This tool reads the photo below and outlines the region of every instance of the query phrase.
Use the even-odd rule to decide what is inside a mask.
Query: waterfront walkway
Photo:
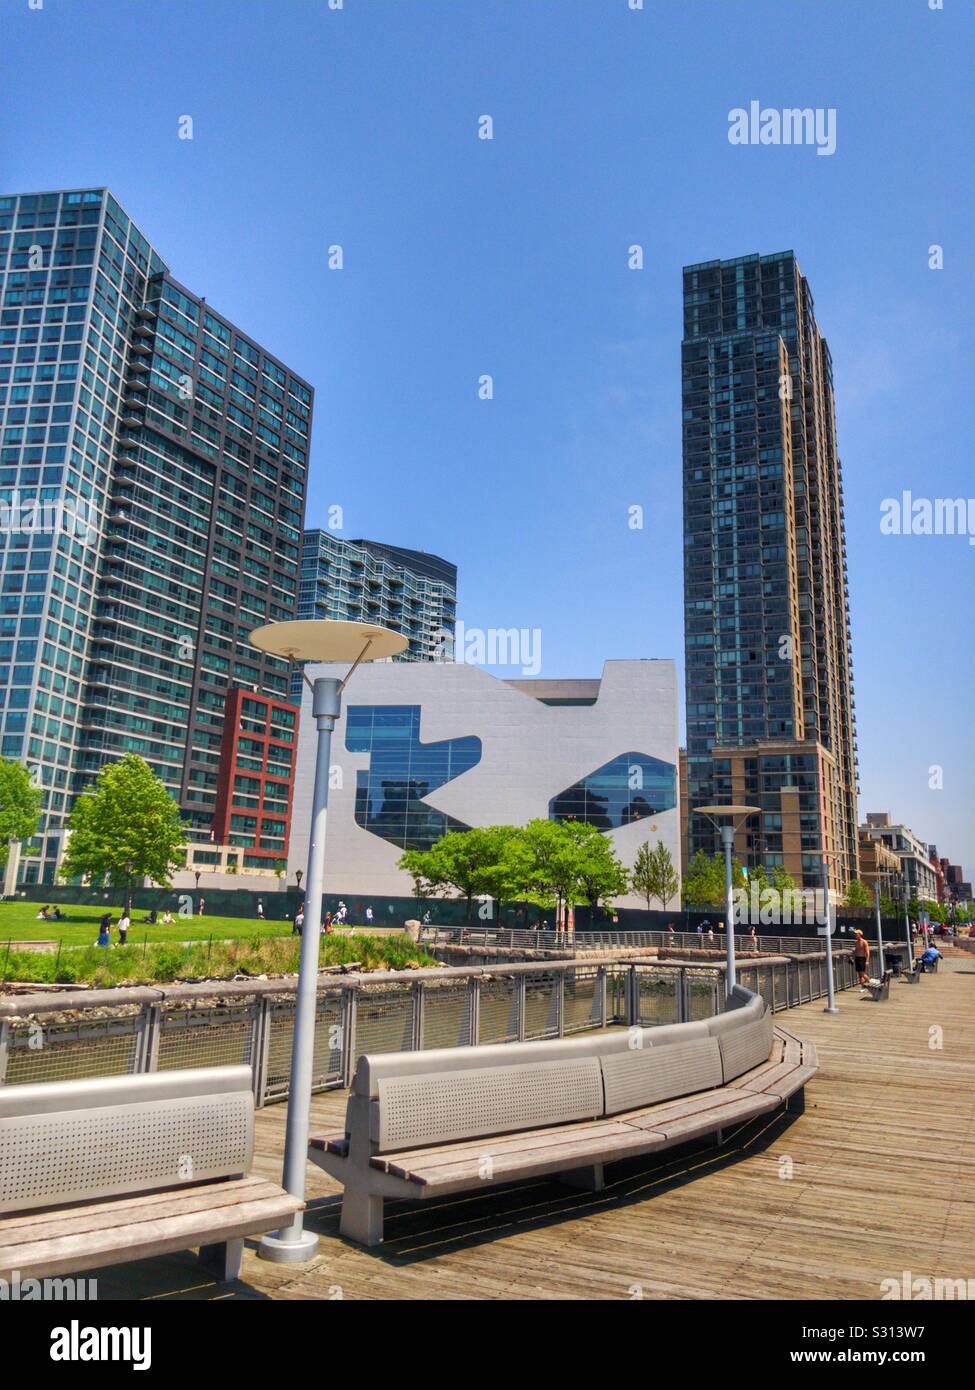
[[[818,1046],[821,1069],[806,1089],[806,1112],[787,1121],[762,1119],[726,1139],[725,1145],[614,1164],[602,1194],[575,1192],[545,1179],[409,1207],[387,1203],[386,1244],[368,1252],[337,1238],[339,1186],[310,1165],[308,1225],[322,1234],[319,1258],[310,1266],[278,1266],[257,1259],[253,1243],[245,1252],[241,1281],[223,1288],[202,1276],[188,1254],[98,1271],[99,1297],[369,1299],[880,1298],[882,1280],[904,1276],[959,1279],[975,1275],[975,958],[945,961],[939,973],[910,986],[894,979],[889,1003],[874,1005],[852,989],[838,996],[840,1014],[828,1018],[819,1000],[776,1017]],[[258,1112],[256,1172],[280,1180],[286,1106],[274,1104]],[[313,1099],[313,1130],[341,1126],[347,1093],[330,1091]]]

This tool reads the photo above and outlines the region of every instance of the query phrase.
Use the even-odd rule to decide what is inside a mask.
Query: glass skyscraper
[[[735,842],[744,862],[784,865],[800,885],[819,886],[823,850],[830,853],[833,884],[841,887],[857,874],[856,755],[842,479],[836,443],[831,357],[815,320],[810,289],[792,251],[685,267],[682,366],[688,851],[714,851],[714,829],[692,809],[709,802],[746,802],[763,807]]]
[[[308,529],[303,536],[298,614],[299,618],[326,618],[380,623],[407,636],[409,645],[396,660],[412,661],[450,658],[456,613],[457,566],[433,554],[361,539],[344,540],[324,529]]]
[[[1,753],[29,764],[44,790],[44,820],[24,877],[52,881],[72,800],[107,762],[136,751],[162,776],[192,829],[206,836],[213,815],[226,690],[237,684],[287,696],[288,664],[255,651],[245,640],[255,625],[295,616],[313,395],[310,385],[170,276],[168,267],[106,189],[0,197],[0,546],[3,556],[0,625]]]

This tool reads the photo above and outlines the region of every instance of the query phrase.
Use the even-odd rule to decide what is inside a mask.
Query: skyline
[[[771,25],[772,5],[737,6],[717,52],[706,46],[714,5],[614,14],[585,4],[510,15],[503,48],[492,29],[499,5],[461,16],[436,3],[405,17],[392,6],[351,7],[311,19],[303,6],[276,5],[273,35],[259,6],[243,17],[216,3],[194,21],[192,53],[181,42],[180,3],[159,35],[157,58],[174,62],[166,91],[142,87],[124,141],[110,120],[112,83],[132,71],[139,27],[125,8],[111,3],[84,17],[50,8],[11,15],[9,110],[3,149],[4,192],[107,186],[167,259],[174,274],[316,386],[307,528],[326,524],[328,506],[344,507],[343,540],[364,534],[444,555],[459,566],[459,616],[468,626],[540,629],[542,677],[597,675],[605,658],[674,657],[683,671],[680,474],[680,289],[683,264],[793,249],[816,294],[816,315],[834,356],[840,454],[844,464],[862,791],[858,814],[887,809],[955,862],[975,861],[967,785],[973,777],[966,699],[974,672],[970,639],[972,549],[962,536],[884,535],[880,525],[884,499],[969,497],[972,432],[970,298],[971,189],[956,173],[965,167],[959,51],[972,43],[954,16],[902,4],[903,26],[880,27],[892,6],[865,4],[839,24],[821,25],[840,5],[799,5],[788,36]],[[728,112],[757,98],[768,105],[835,108],[836,152],[824,159],[812,148],[737,148],[728,141]],[[67,119],[71,65],[80,36],[102,59],[84,73],[97,115],[80,131]],[[267,43],[264,83],[248,74],[261,114],[237,140],[235,71]],[[303,35],[330,73],[313,102],[275,64],[285,50],[300,66]],[[584,113],[561,102],[602,59],[620,80],[587,95]],[[705,60],[675,108],[680,52],[703,39]],[[560,45],[542,74],[525,61],[555,24]],[[399,41],[412,55],[416,85],[389,83]],[[915,106],[898,105],[890,72],[912,75]],[[275,170],[271,188],[240,180],[245,148],[249,167]],[[885,81],[853,58],[881,47]],[[193,141],[177,140],[177,116],[195,112]],[[477,140],[477,119],[494,112],[494,141]],[[627,270],[627,248],[644,245],[645,270]],[[327,271],[327,246],[343,245],[343,271]],[[927,269],[930,244],[945,246],[945,270]],[[495,399],[477,400],[481,373],[495,376]],[[813,211],[828,198],[836,219],[817,227]],[[628,529],[630,506],[644,506],[644,531]],[[25,85],[46,90],[43,108],[30,105]],[[651,168],[662,177],[650,192],[636,175]],[[227,24],[236,31],[232,53],[218,44]],[[928,788],[935,766],[944,768],[944,790]],[[829,67],[841,40],[848,64]],[[929,64],[911,62],[923,42]],[[309,178],[307,150],[321,161]]]

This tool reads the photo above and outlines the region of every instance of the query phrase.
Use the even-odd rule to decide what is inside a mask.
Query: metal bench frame
[[[725,1128],[783,1107],[798,1113],[803,1107],[803,1088],[819,1066],[814,1047],[774,1024],[762,998],[736,985],[725,1012],[706,1021],[655,1028],[620,1029],[566,1040],[359,1057],[343,1130],[310,1139],[309,1159],[344,1185],[340,1234],[370,1247],[383,1240],[384,1199],[422,1200],[552,1173],[571,1185],[597,1190],[604,1185],[604,1164],[722,1133]],[[510,1125],[499,1119],[506,1096],[514,1097]],[[532,1124],[533,1094],[548,1117]],[[625,1108],[640,1093],[661,1098]],[[562,1078],[563,1094],[553,1095],[555,1074]],[[479,1129],[485,1114],[494,1120]]]

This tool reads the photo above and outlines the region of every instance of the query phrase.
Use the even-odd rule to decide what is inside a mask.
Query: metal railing
[[[314,1088],[349,1086],[357,1057],[363,1054],[563,1037],[617,1025],[653,1026],[706,1018],[719,1011],[723,997],[723,965],[631,959],[626,956],[604,961],[558,961],[319,977]],[[126,1073],[241,1063],[251,1066],[258,1105],[287,1097],[295,1008],[293,979],[11,995],[0,998],[0,1086]],[[740,965],[739,980],[778,1011],[826,994],[825,958],[772,958]],[[835,952],[836,988],[842,990],[856,983],[850,951]]]
[[[724,949],[724,932],[698,933],[635,930],[567,931],[532,929],[514,929],[473,925],[456,927],[430,925],[421,929],[420,942],[429,946],[461,945],[516,949],[600,949],[608,947],[628,949],[671,947],[681,949]],[[771,936],[760,932],[753,940],[748,931],[737,931],[735,935],[737,951],[744,952],[755,950],[775,954],[822,953],[824,940],[820,937]]]

